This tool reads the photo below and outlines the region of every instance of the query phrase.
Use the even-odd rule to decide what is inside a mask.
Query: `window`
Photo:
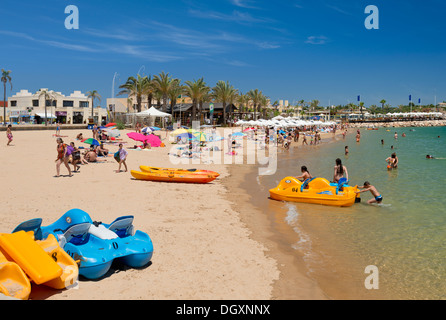
[[[11,101],[11,107],[16,107],[17,105],[17,101]]]
[[[89,102],[87,101],[80,101],[79,103],[79,107],[82,108],[88,108],[89,106]]]
[[[57,101],[55,100],[46,100],[46,103],[45,103],[47,107],[51,107],[52,106],[56,107]]]
[[[39,100],[32,100],[32,103],[33,107],[38,107],[39,105]]]
[[[73,107],[74,105],[74,101],[66,100],[64,100],[63,103],[63,107]]]

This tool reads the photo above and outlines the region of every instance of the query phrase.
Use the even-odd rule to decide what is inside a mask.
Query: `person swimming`
[[[426,155],[426,159],[435,159],[434,156],[430,155]]]

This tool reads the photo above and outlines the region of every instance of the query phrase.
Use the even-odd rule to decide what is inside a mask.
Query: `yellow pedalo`
[[[354,192],[358,190],[357,186],[353,187],[344,185],[332,184],[325,178],[317,178],[309,179],[303,182],[294,177],[286,177],[281,181],[277,187],[269,190],[271,199],[282,201],[287,201],[308,203],[344,207],[352,206],[356,202],[360,201],[359,195]]]

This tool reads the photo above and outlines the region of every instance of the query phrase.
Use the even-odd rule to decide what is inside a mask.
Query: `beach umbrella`
[[[149,128],[153,131],[159,131],[162,129],[158,127],[151,127]]]
[[[143,134],[134,132],[130,132],[132,133],[127,133],[127,136],[131,139],[136,141],[143,142],[147,140],[151,136],[147,135],[147,136]]]
[[[105,129],[104,131],[108,133],[106,134],[110,137],[112,137],[116,138],[120,136],[120,131],[117,129]]]
[[[178,129],[170,133],[173,137],[174,136],[182,134],[187,133],[189,132],[185,129],[181,128],[182,129]]]
[[[81,141],[81,142],[92,145],[99,146],[100,146],[100,142],[98,140],[91,138],[87,138],[89,139],[85,139]]]
[[[208,142],[212,142],[224,140],[224,138],[220,136],[216,135],[209,135],[208,134],[207,139],[206,141]]]
[[[116,123],[109,123],[105,126],[107,127],[111,127],[116,126]]]
[[[196,130],[191,128],[187,130],[188,132],[194,134],[199,134],[197,133],[201,132]]]
[[[177,138],[180,137],[183,141],[183,139],[194,140],[198,140],[195,136],[190,133],[183,133],[179,135],[178,134]]]
[[[149,133],[153,131],[150,127],[145,127],[140,131],[144,133]]]
[[[243,132],[247,132],[252,131],[255,129],[253,128],[248,128],[244,130],[243,131]]]
[[[206,136],[206,134],[202,132],[197,132],[199,133],[195,133],[194,136],[201,142],[207,141]]]
[[[158,136],[154,135],[148,135],[146,140],[151,146],[152,147],[160,147],[162,143],[161,139]]]

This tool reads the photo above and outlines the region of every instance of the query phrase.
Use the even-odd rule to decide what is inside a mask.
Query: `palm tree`
[[[47,101],[50,101],[50,105],[52,105],[52,100],[53,102],[56,98],[54,91],[42,90],[39,94],[38,96],[39,98],[43,96],[44,97],[45,115],[45,125],[46,127],[48,123],[47,118]]]
[[[382,105],[382,109],[383,109],[386,102],[385,98],[384,100],[383,98],[380,102]]]
[[[148,81],[147,77],[141,77],[138,73],[137,78],[136,78],[132,76],[127,79],[126,83],[123,84],[118,88],[123,89],[118,94],[118,95],[122,95],[126,94],[130,96],[130,95],[134,95],[136,97],[137,107],[137,112],[141,112],[142,101],[142,97],[145,92],[146,92],[146,88],[149,82]]]
[[[206,85],[203,78],[200,78],[200,79],[192,81],[186,81],[185,83],[184,92],[187,97],[191,98],[192,102],[192,120],[196,120],[196,114],[198,103],[202,100],[205,93],[209,91],[209,89]]]
[[[173,84],[174,80],[171,76],[170,77],[168,72],[167,74],[163,72],[158,75],[155,75],[153,79],[153,85],[155,89],[156,90],[162,95],[163,101],[163,112],[167,112],[167,101],[170,89]]]
[[[260,102],[261,97],[262,93],[257,89],[253,90],[250,90],[247,94],[251,100],[253,104],[254,108],[254,120],[257,120],[257,108]]]
[[[240,92],[240,93],[237,98],[237,103],[238,103],[242,113],[243,112],[244,112],[246,107],[249,102],[249,98],[247,94],[244,94]]]
[[[223,105],[223,124],[226,124],[227,120],[226,117],[226,104],[230,101],[234,101],[237,94],[237,90],[231,85],[230,85],[228,81],[224,81],[220,80],[212,90],[212,97],[217,101],[221,101]]]
[[[3,104],[4,114],[3,118],[4,122],[4,125],[6,125],[6,83],[9,82],[11,86],[11,91],[12,89],[12,83],[11,81],[12,79],[10,75],[11,71],[6,71],[3,69],[2,68],[2,72],[1,81],[3,82],[4,86],[4,106]]]
[[[155,90],[151,76],[147,76],[149,77],[144,77],[143,80],[145,83],[142,85],[143,89],[143,94],[147,96],[148,108],[149,109],[151,108],[154,94]]]
[[[102,97],[101,96],[96,89],[91,91],[87,92],[87,97],[92,99],[92,112],[91,117],[93,120],[94,116],[94,100],[97,99],[98,99],[100,102]]]
[[[179,96],[183,93],[184,89],[182,85],[180,84],[180,80],[178,79],[174,79],[171,87],[168,94],[169,100],[170,98],[171,111],[172,117],[174,113],[174,107]]]
[[[259,113],[262,113],[263,118],[265,118],[266,114],[266,107],[267,107],[269,102],[269,98],[262,93],[261,94],[261,95],[259,103]]]

